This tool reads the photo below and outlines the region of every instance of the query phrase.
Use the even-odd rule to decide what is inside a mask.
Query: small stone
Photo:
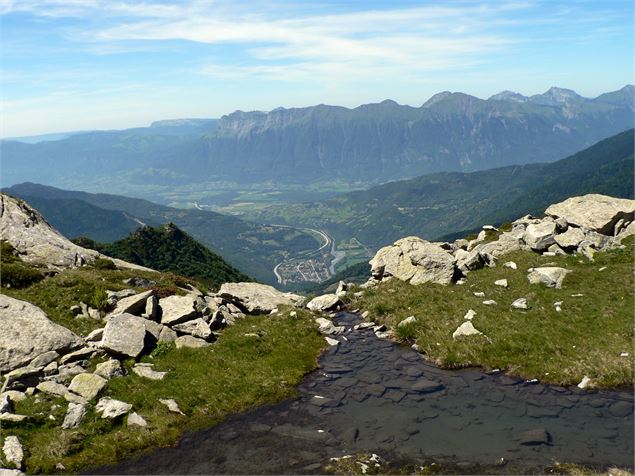
[[[493,305],[497,305],[497,302],[494,300],[486,300],[482,302],[484,303],[482,304],[490,306]]]
[[[503,267],[509,268],[515,270],[517,269],[517,265],[516,263],[512,261],[508,261],[503,264]]]
[[[79,427],[83,418],[84,418],[86,412],[86,408],[84,404],[70,402],[64,420],[62,424],[62,429],[70,429]]]
[[[11,399],[9,395],[5,393],[0,398],[0,414],[5,413],[12,413],[13,411],[13,405]]]
[[[475,297],[485,297],[485,293],[483,292],[475,292],[473,293]]]
[[[325,339],[327,343],[331,346],[335,346],[339,345],[340,342],[336,339],[335,339],[328,337],[325,336]]]
[[[620,352],[620,357],[628,357],[629,355],[629,353],[627,352],[622,352],[621,354]]]
[[[175,401],[174,399],[160,399],[159,402],[166,406],[170,412],[176,413],[185,416],[185,415],[180,409],[178,405]]]
[[[526,445],[531,446],[544,444],[545,445],[549,445],[551,442],[551,435],[544,429],[532,429],[524,432],[520,434],[520,445]]]
[[[471,309],[470,308],[464,316],[464,320],[471,320],[476,316],[476,312],[473,310]]]
[[[508,283],[507,279],[499,279],[501,280],[496,280],[494,284],[501,287],[506,288],[508,287]]]
[[[16,436],[6,436],[4,440],[3,450],[5,462],[16,467],[17,469],[21,469],[23,464],[24,454],[22,446],[20,442]]]
[[[398,323],[397,327],[401,327],[416,323],[417,321],[418,320],[414,317],[416,316],[409,316]]]
[[[142,427],[144,428],[148,426],[148,424],[146,420],[138,414],[135,412],[133,412],[128,415],[127,422],[127,426],[137,426]]]
[[[137,364],[132,368],[133,372],[139,376],[153,380],[162,380],[168,372],[159,372],[154,370],[149,366]]]
[[[482,335],[482,332],[478,331],[473,325],[471,321],[466,321],[456,329],[452,335],[453,339],[464,336]]]
[[[127,413],[132,409],[132,405],[121,401],[105,397],[100,399],[95,408],[95,411],[102,414],[102,418],[106,419],[107,418],[113,419],[118,417]]]
[[[519,298],[512,302],[511,307],[515,309],[521,309],[525,310],[528,309],[527,299],[525,298]]]
[[[590,386],[592,382],[590,378],[588,376],[584,376],[582,380],[577,386],[578,388],[582,389],[586,389]]]

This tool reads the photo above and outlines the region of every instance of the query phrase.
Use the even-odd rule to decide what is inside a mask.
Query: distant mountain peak
[[[422,107],[426,108],[431,106],[450,97],[453,93],[449,91],[444,91],[433,95],[424,103]]]
[[[488,100],[500,100],[505,101],[526,102],[529,98],[519,93],[508,90],[505,90],[500,92],[489,97]]]
[[[567,103],[585,101],[585,98],[581,96],[576,92],[570,89],[555,87],[550,87],[545,93],[532,96],[530,99],[533,102],[542,104],[559,105]]]

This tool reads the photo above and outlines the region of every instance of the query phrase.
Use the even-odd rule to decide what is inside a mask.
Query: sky
[[[147,125],[155,120],[189,117],[215,118],[239,110],[258,110],[328,104],[350,107],[389,99],[418,107],[440,90],[460,91],[483,98],[507,89],[527,95],[542,93],[552,86],[570,88],[589,98],[633,83],[634,0],[469,0],[423,1],[401,0],[298,1],[206,0],[161,1],[153,0],[0,0],[0,137],[12,137],[74,130],[117,129]]]

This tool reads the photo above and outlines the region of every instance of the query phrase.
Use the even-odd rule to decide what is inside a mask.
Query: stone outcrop
[[[450,284],[454,276],[456,259],[438,244],[429,242],[417,237],[408,237],[397,241],[393,245],[381,248],[370,262],[372,275],[377,280],[382,280],[388,277],[392,277],[415,284],[419,284],[429,282],[443,284]]]
[[[193,319],[196,315],[196,299],[192,296],[182,296],[174,295],[163,298],[159,300],[159,306],[162,312],[161,323],[165,325],[172,325],[184,322]]]
[[[152,289],[144,292],[123,298],[118,300],[114,309],[110,314],[115,315],[127,313],[139,315],[146,310],[146,302],[156,294]]]
[[[584,196],[572,197],[560,203],[549,206],[545,212],[549,216],[556,218],[565,218],[569,224],[609,236],[614,236],[614,228],[618,221],[627,222],[633,222],[635,211],[635,200],[623,199],[597,194],[589,194]]]
[[[0,295],[0,372],[6,372],[25,365],[45,352],[54,351],[62,353],[79,346],[83,343],[81,338],[66,328],[52,322],[41,309],[30,303],[9,297],[5,295]]]
[[[271,286],[257,283],[224,283],[218,292],[218,296],[234,304],[249,314],[268,314],[279,306],[283,305],[300,306],[304,301],[304,297],[291,293],[285,293],[278,290]]]
[[[132,409],[132,405],[121,401],[104,397],[106,398],[101,398],[95,407],[95,412],[100,413],[102,418],[114,419],[127,413]]]

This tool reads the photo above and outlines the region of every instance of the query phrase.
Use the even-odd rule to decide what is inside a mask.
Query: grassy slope
[[[75,430],[63,430],[59,428],[67,406],[65,401],[41,394],[16,404],[17,412],[35,416],[30,425],[19,425],[3,422],[3,428],[19,437],[26,450],[26,468],[29,473],[53,473],[57,463],[62,463],[68,471],[84,470],[89,467],[111,463],[147,448],[173,444],[184,431],[214,425],[228,415],[291,396],[304,374],[314,368],[324,341],[317,331],[309,312],[298,310],[298,317],[292,319],[287,309],[278,316],[249,317],[226,329],[218,341],[208,348],[176,350],[170,347],[142,360],[154,363],[156,370],[169,372],[163,381],[152,381],[133,375],[112,379],[100,396],[108,396],[131,403],[134,410],[150,423],[149,429],[128,428],[123,421],[113,422],[102,420],[91,407],[81,427]],[[23,289],[1,289],[2,293],[32,302],[42,308],[52,320],[84,335],[103,324],[89,319],[74,319],[68,308],[80,300],[91,303],[97,290],[124,288],[122,280],[133,275],[155,280],[160,288],[174,292],[177,284],[183,284],[184,278],[172,274],[145,273],[82,268],[66,271]],[[171,414],[158,402],[158,398],[175,398],[186,417]],[[248,337],[246,333],[258,333],[262,338]],[[50,421],[47,415],[53,415],[57,420]]]
[[[365,291],[363,296],[350,305],[371,311],[369,319],[385,323],[394,328],[403,319],[411,315],[417,316],[417,323],[411,327],[398,330],[399,338],[409,342],[416,342],[431,360],[448,367],[471,365],[504,369],[523,378],[537,378],[544,382],[564,385],[577,384],[586,374],[599,386],[610,387],[633,384],[633,357],[619,357],[622,351],[632,355],[633,341],[633,238],[626,241],[626,249],[597,253],[594,264],[575,256],[547,257],[527,252],[514,252],[500,259],[500,264],[510,259],[517,263],[518,271],[500,266],[470,272],[465,285],[444,286],[429,284],[413,286],[395,279]],[[560,290],[529,284],[526,270],[550,262],[571,270]],[[470,308],[477,312],[472,324],[490,338],[477,336],[452,339],[452,333],[464,321],[463,317]],[[511,309],[510,304],[519,297],[526,297],[531,308],[526,311]],[[509,288],[505,289],[494,285],[494,280],[508,278]],[[484,299],[496,299],[498,306],[482,305]],[[562,312],[556,312],[553,303],[562,300]],[[485,292],[486,298],[474,297],[476,291]],[[581,297],[570,296],[579,293],[585,294]]]

